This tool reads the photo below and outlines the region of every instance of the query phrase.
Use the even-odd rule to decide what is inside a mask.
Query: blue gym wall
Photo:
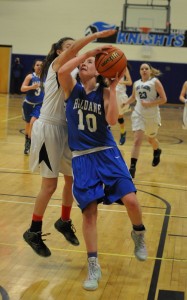
[[[176,104],[180,103],[179,99],[179,95],[183,84],[187,79],[187,64],[180,63],[176,63],[152,62],[148,62],[154,67],[160,70],[163,74],[159,78],[163,85],[168,99],[168,103]],[[35,59],[39,59],[43,60],[46,56],[38,55],[30,55],[16,54],[12,54],[12,61],[14,61],[16,57],[20,57],[20,59],[24,67],[23,78],[24,79],[26,75],[32,71],[32,66]],[[133,82],[140,78],[139,71],[140,66],[142,62],[143,61],[129,61],[130,69],[131,74]],[[128,94],[129,96],[131,92],[131,88],[128,88]]]
[[[115,2],[106,0],[97,0],[91,1],[85,0],[79,1],[77,6],[74,0],[70,0],[66,1],[58,0],[53,1],[49,0],[37,0],[22,1],[24,0],[4,1],[0,1],[0,10],[1,14],[0,21],[0,41],[1,45],[12,45],[12,59],[19,55],[24,66],[23,80],[27,74],[31,72],[33,61],[37,58],[43,59],[50,49],[52,44],[65,36],[69,36],[77,39],[96,29],[100,30],[112,25],[117,31],[115,41],[103,39],[102,43],[117,44],[125,54],[132,67],[131,73],[133,81],[139,79],[139,67],[145,56],[142,52],[142,47],[134,42],[130,42],[128,37],[119,32],[123,16],[124,0],[119,0]],[[151,53],[147,60],[154,66],[162,71],[163,75],[160,79],[163,84],[166,91],[169,103],[180,103],[178,99],[182,85],[187,79],[187,62],[186,58],[187,48],[187,29],[186,6],[187,0],[171,0],[171,25],[172,35],[165,38],[164,46],[159,44],[156,47],[154,38],[151,36]],[[133,0],[128,2],[142,3],[151,2],[146,0]],[[88,50],[93,48],[93,44],[91,43],[85,47]],[[131,89],[127,89],[130,95]],[[24,26],[28,30],[23,30]],[[1,56],[0,60],[4,60]]]

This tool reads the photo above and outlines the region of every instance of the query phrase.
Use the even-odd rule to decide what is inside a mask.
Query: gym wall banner
[[[148,45],[152,46],[173,47],[181,48],[183,47],[187,47],[187,30],[171,29],[170,34],[158,33],[150,33],[149,32],[147,40],[143,40],[141,32],[135,31],[137,32],[125,32],[121,30],[119,26],[113,25],[103,22],[94,22],[86,28],[85,33],[85,35],[88,35],[92,33],[97,32],[104,30],[111,29],[115,29],[118,31],[114,35],[107,38],[99,39],[95,40],[95,42],[106,43],[124,44],[133,45]]]

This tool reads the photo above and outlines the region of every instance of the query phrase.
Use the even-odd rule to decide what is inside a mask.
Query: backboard
[[[131,0],[125,0],[125,3],[123,7],[123,20],[121,26],[121,30],[124,32],[135,32],[140,31],[140,28],[145,27],[150,28],[150,33],[169,34],[170,32],[170,0],[135,0],[137,1]]]

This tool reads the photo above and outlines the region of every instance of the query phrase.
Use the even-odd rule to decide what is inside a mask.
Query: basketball
[[[117,72],[119,74],[126,68],[127,64],[127,60],[125,54],[119,49],[115,47],[113,47],[106,51],[108,52],[107,54],[101,53],[96,55],[95,61],[95,65],[97,70],[99,74],[107,78],[115,78]]]

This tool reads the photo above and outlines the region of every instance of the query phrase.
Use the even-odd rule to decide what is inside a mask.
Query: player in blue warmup
[[[21,92],[27,93],[26,94],[26,96],[23,102],[22,107],[23,118],[25,121],[25,143],[24,154],[29,154],[31,142],[31,134],[32,126],[34,122],[38,118],[40,114],[40,110],[43,102],[44,95],[44,91],[40,84],[40,77],[42,65],[42,61],[40,60],[35,60],[33,66],[33,71],[32,73],[27,75],[24,80],[21,87]]]
[[[95,66],[95,54],[108,51],[106,46],[91,50],[71,60],[62,66],[58,72],[58,79],[65,92],[66,106],[66,115],[68,127],[68,133],[69,145],[73,155],[72,164],[74,181],[73,186],[73,194],[83,214],[83,233],[87,250],[88,260],[88,276],[82,287],[87,290],[95,290],[98,286],[98,282],[101,277],[101,271],[97,256],[97,229],[96,225],[97,217],[97,205],[101,202],[111,204],[119,200],[125,205],[133,227],[131,234],[135,244],[135,248],[134,253],[138,259],[144,261],[147,257],[147,252],[144,240],[144,236],[145,228],[142,221],[142,216],[141,209],[136,197],[136,190],[125,162],[117,146],[110,129],[110,125],[117,124],[119,114],[116,96],[116,87],[123,74],[116,76],[115,80],[110,82],[110,88],[105,87],[103,79],[97,72]],[[79,65],[79,77],[77,80],[72,77],[71,72]]]

